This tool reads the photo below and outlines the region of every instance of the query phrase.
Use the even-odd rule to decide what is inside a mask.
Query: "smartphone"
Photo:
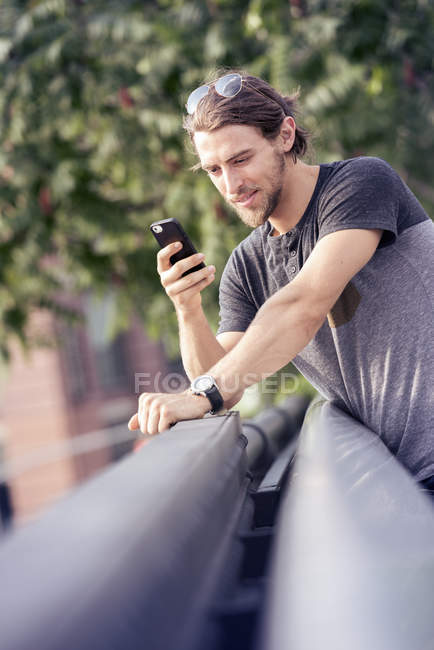
[[[150,229],[162,249],[172,243],[178,241],[182,242],[183,245],[181,249],[170,257],[170,262],[172,265],[179,261],[197,253],[195,248],[187,234],[177,219],[173,218],[167,219],[155,222],[150,225]],[[206,267],[202,261],[201,263],[189,269],[182,274],[182,278],[183,276]]]

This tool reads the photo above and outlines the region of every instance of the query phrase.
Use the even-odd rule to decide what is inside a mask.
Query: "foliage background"
[[[215,67],[236,66],[263,77],[285,93],[301,87],[302,123],[316,135],[312,160],[326,161],[362,154],[382,156],[400,172],[429,212],[433,214],[432,168],[434,160],[434,4],[428,0],[149,0],[140,2],[131,0],[23,0],[0,4],[0,351],[6,359],[13,338],[32,345],[28,324],[31,312],[42,307],[66,316],[72,311],[64,296],[91,290],[102,295],[115,286],[117,306],[113,332],[127,325],[133,310],[141,317],[149,333],[168,342],[172,352],[177,349],[176,324],[172,306],[161,289],[155,269],[156,246],[146,227],[153,221],[175,215],[220,274],[230,249],[248,232],[222,202],[205,176],[188,171],[195,161],[182,132],[181,117],[187,96]],[[208,315],[216,325],[218,279],[204,296]]]

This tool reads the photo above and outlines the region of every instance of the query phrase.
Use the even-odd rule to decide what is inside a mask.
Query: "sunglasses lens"
[[[239,93],[241,89],[242,83],[242,78],[240,74],[235,73],[221,77],[215,84],[215,89],[218,94],[224,97],[232,97]]]
[[[209,85],[202,85],[193,91],[188,98],[187,102],[186,107],[188,114],[192,115],[195,111],[201,99],[208,94],[209,90]]]
[[[242,78],[240,74],[236,73],[232,73],[224,76],[217,80],[214,85],[215,90],[219,95],[227,98],[236,96],[240,92],[242,85]],[[190,115],[194,114],[201,99],[207,95],[210,89],[210,85],[202,85],[193,91],[188,98],[186,106],[186,110]]]

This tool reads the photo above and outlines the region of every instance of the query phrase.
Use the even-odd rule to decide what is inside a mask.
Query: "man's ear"
[[[282,122],[279,135],[284,152],[288,152],[292,149],[295,139],[296,127],[295,120],[290,116],[286,116]]]

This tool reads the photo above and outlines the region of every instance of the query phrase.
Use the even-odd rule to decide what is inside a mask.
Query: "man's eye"
[[[242,158],[240,158],[235,160],[235,164],[240,164],[248,160],[248,158],[246,157]]]
[[[219,168],[215,167],[214,167],[207,169],[208,174],[214,175],[215,174],[219,171]]]

